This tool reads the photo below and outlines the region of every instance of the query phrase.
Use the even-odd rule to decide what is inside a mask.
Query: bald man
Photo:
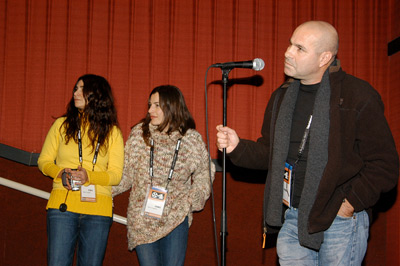
[[[289,79],[272,94],[266,109],[260,137],[257,141],[240,139],[234,130],[228,127],[217,126],[217,145],[220,150],[225,149],[231,161],[238,166],[256,169],[268,170],[264,198],[264,232],[279,232],[277,242],[277,251],[280,265],[361,265],[367,248],[371,210],[378,200],[381,193],[391,190],[397,183],[399,172],[399,160],[394,141],[384,115],[384,108],[379,94],[366,82],[348,74],[342,70],[336,57],[339,45],[337,32],[333,26],[323,21],[309,21],[296,28],[285,53],[285,64],[284,71]]]

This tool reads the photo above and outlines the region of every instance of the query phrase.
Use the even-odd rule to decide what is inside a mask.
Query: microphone
[[[250,68],[256,71],[259,71],[263,69],[265,65],[264,61],[262,59],[258,58],[256,58],[256,59],[248,61],[231,62],[221,63],[217,63],[210,66],[212,67],[224,69],[243,68]]]

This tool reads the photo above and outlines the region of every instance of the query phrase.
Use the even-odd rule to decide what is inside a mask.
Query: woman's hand
[[[70,185],[69,176],[70,178],[70,173],[71,169],[67,168],[63,169],[58,175],[58,179],[59,177],[62,181],[63,186],[68,190],[70,190],[72,189]]]
[[[78,180],[80,185],[84,185],[88,180],[88,176],[86,170],[80,166],[78,166],[77,170],[73,171],[71,171],[71,176],[73,180]]]
[[[86,170],[80,166],[79,165],[77,169],[74,169],[66,168],[59,174],[59,178],[62,178],[62,175],[65,171],[66,177],[66,185],[63,184],[66,189],[71,190],[70,178],[79,182],[76,183],[79,185],[84,185],[88,180],[88,176]]]

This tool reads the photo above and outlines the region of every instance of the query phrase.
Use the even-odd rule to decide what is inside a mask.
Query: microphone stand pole
[[[224,147],[223,151],[222,172],[223,172],[222,183],[222,202],[221,225],[221,233],[220,231],[221,239],[221,266],[225,266],[226,263],[225,259],[226,255],[226,244],[227,228],[226,205],[226,150]],[[226,68],[222,68],[223,94],[223,126],[227,126],[226,112],[227,114],[227,90],[228,76],[231,69]]]

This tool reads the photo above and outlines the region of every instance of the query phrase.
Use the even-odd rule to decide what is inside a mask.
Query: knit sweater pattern
[[[209,156],[201,136],[196,130],[189,129],[183,137],[176,131],[169,134],[159,132],[155,126],[150,125],[151,138],[154,142],[153,178],[149,175],[150,161],[150,147],[145,144],[142,135],[142,124],[140,123],[133,128],[125,146],[125,158],[123,175],[120,184],[112,188],[112,195],[115,196],[130,189],[130,194],[127,212],[128,246],[129,250],[133,250],[138,245],[154,242],[166,236],[188,216],[190,226],[193,219],[192,212],[202,210],[210,194],[216,168],[212,162],[210,171]],[[167,186],[168,194],[161,219],[152,218],[141,214],[145,201],[147,191],[150,185],[164,188]],[[178,156],[171,181],[167,184],[168,177],[172,162],[178,138],[182,138]]]

